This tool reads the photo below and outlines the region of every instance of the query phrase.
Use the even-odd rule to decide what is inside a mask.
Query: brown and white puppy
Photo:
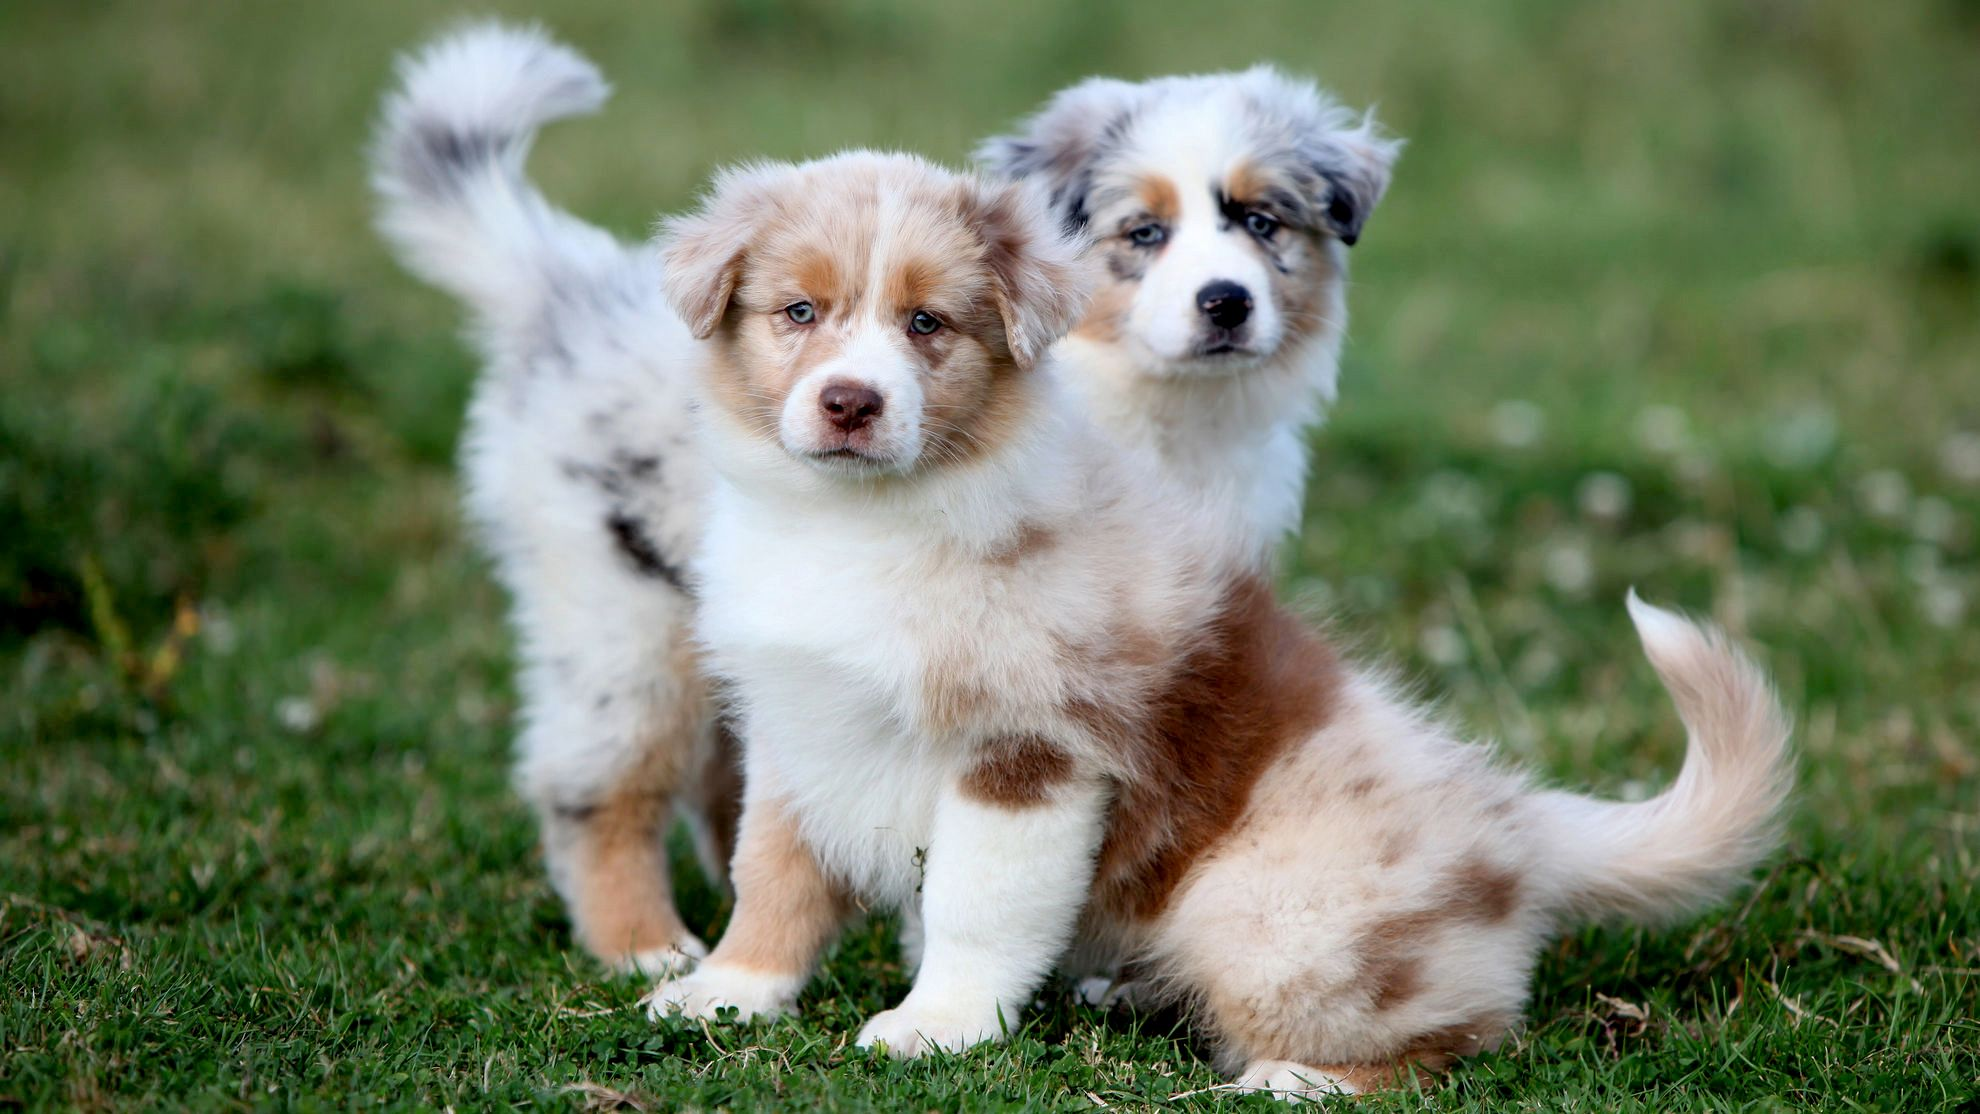
[[[1106,268],[1091,311],[1060,347],[1060,363],[1087,410],[1120,440],[1149,454],[1173,482],[1228,513],[1264,553],[1299,525],[1307,466],[1305,431],[1334,397],[1346,321],[1347,249],[1356,243],[1387,186],[1401,143],[1380,133],[1371,116],[1352,113],[1314,86],[1262,66],[1242,72],[1160,78],[1139,83],[1094,78],[1059,93],[1014,135],[987,141],[978,154],[997,173],[1044,183],[1066,225],[1089,233]]]
[[[700,338],[701,448],[713,469],[697,622],[710,666],[727,684],[745,743],[745,790],[730,928],[696,972],[656,988],[652,1008],[711,1019],[727,1005],[746,1017],[791,1010],[821,951],[854,908],[918,910],[925,936],[913,990],[863,1026],[858,1041],[905,1057],[999,1038],[1057,964],[1075,972],[1132,960],[1153,994],[1184,1004],[1241,1083],[1293,1096],[1389,1086],[1498,1042],[1522,1011],[1535,954],[1555,932],[1582,915],[1669,918],[1721,896],[1769,849],[1788,782],[1787,727],[1764,676],[1722,637],[1631,599],[1632,617],[1692,736],[1684,769],[1668,792],[1643,804],[1610,803],[1537,787],[1399,697],[1380,675],[1354,666],[1276,605],[1250,545],[1092,424],[1061,381],[1048,347],[1079,304],[1078,266],[1053,214],[1018,188],[951,174],[910,157],[855,153],[801,166],[763,165],[722,176],[701,212],[667,226],[665,268],[670,299]]]

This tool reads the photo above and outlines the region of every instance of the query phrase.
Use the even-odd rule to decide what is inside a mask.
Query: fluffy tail
[[[621,250],[609,235],[550,206],[529,183],[522,167],[537,128],[547,121],[597,110],[610,91],[592,63],[537,30],[490,22],[471,24],[399,60],[399,89],[387,99],[373,150],[373,184],[380,200],[379,228],[410,270],[464,300],[489,324],[530,316],[562,271],[596,265]]]
[[[1650,921],[1670,920],[1716,902],[1741,883],[1778,843],[1782,811],[1793,782],[1789,722],[1763,671],[1720,632],[1643,602],[1631,591],[1627,605],[1648,657],[1670,694],[1688,730],[1688,750],[1677,781],[1658,797],[1639,803],[1608,802],[1565,793],[1545,795],[1560,825],[1557,847],[1569,907],[1578,912]]]

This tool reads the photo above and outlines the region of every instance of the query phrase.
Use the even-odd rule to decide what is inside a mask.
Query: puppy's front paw
[[[738,1022],[794,1012],[795,999],[802,982],[800,977],[768,974],[712,964],[704,964],[693,974],[659,984],[644,1000],[649,1018],[658,1019],[671,1014],[693,1019],[716,1019],[721,1008],[735,1007]]]
[[[666,946],[628,954],[620,957],[612,966],[621,971],[659,979],[672,979],[686,974],[708,955],[708,948],[692,934],[684,934]]]
[[[862,1048],[882,1048],[897,1060],[915,1058],[936,1050],[959,1052],[978,1044],[1003,1039],[1004,1029],[996,1009],[925,1008],[910,1001],[895,1009],[876,1014],[862,1027],[856,1042]]]

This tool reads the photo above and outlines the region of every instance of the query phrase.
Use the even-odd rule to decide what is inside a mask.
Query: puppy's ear
[[[1091,187],[1093,163],[1109,141],[1126,127],[1140,95],[1136,84],[1105,78],[1091,78],[1056,94],[1043,110],[1022,124],[1017,134],[989,139],[979,146],[975,156],[992,172],[1005,177],[1038,180],[1046,190],[1053,209],[1068,227],[1083,227],[1087,221],[1086,199]]]
[[[665,219],[656,238],[664,265],[664,295],[697,339],[707,339],[723,321],[738,283],[745,258],[761,222],[774,205],[775,186],[792,168],[778,164],[757,164],[722,170],[695,212]]]
[[[963,219],[983,241],[985,262],[991,272],[994,296],[1012,358],[1020,368],[1029,369],[1080,320],[1091,292],[1091,270],[1083,235],[1061,228],[1054,218],[1051,204],[1041,188],[1022,182],[999,183],[972,181],[964,185]]]
[[[1312,157],[1315,167],[1327,186],[1325,196],[1317,200],[1326,226],[1344,245],[1356,245],[1367,219],[1388,188],[1392,168],[1404,142],[1382,134],[1370,112],[1354,128],[1329,131],[1321,136]]]

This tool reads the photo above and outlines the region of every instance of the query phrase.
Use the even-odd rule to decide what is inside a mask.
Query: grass
[[[1133,3],[903,4],[778,0],[643,7],[589,0],[542,8],[621,85],[608,115],[548,134],[534,164],[555,197],[628,235],[683,202],[717,162],[875,143],[953,159],[1076,76],[1197,70],[1274,59],[1381,111],[1412,143],[1355,259],[1354,333],[1341,408],[1318,438],[1307,533],[1289,552],[1284,589],[1368,650],[1401,661],[1459,717],[1568,785],[1646,793],[1674,770],[1682,734],[1628,636],[1622,590],[1712,613],[1758,647],[1799,719],[1804,778],[1787,850],[1733,907],[1663,931],[1589,927],[1546,953],[1525,1033],[1432,1089],[1367,1109],[1973,1109],[1980,1072],[1980,683],[1980,155],[1980,8],[1970,1],[1678,0],[1663,4],[1226,4],[1169,12]],[[471,369],[449,304],[397,273],[367,230],[360,148],[392,56],[459,13],[438,3],[89,2],[0,8],[0,564],[0,1107],[1058,1108],[1261,1105],[1226,1093],[1171,1021],[1099,1016],[1053,990],[1009,1046],[909,1065],[870,1062],[846,1046],[860,1019],[904,992],[886,923],[850,935],[804,999],[804,1020],[745,1030],[648,1024],[632,1004],[642,988],[574,956],[504,769],[515,710],[500,597],[461,533],[450,461]],[[690,919],[712,932],[726,909],[683,868]]]

